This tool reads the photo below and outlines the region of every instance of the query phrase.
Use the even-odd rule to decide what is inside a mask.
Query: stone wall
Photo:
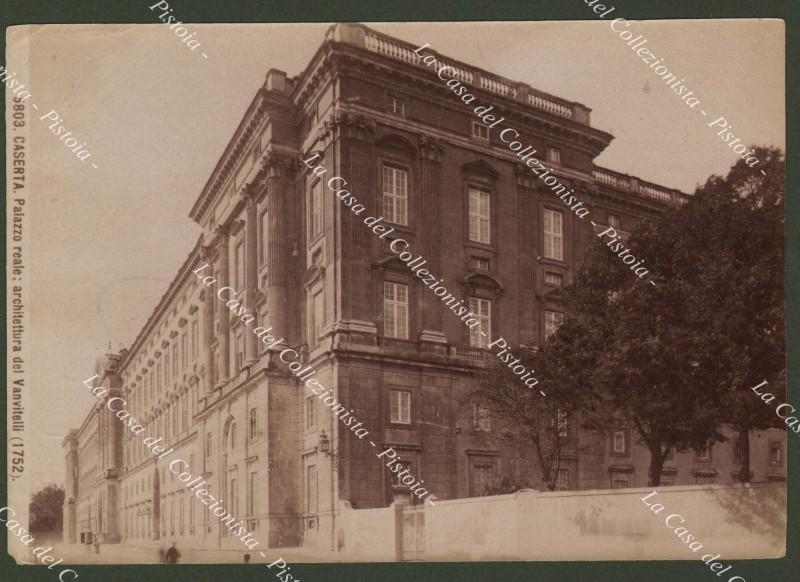
[[[425,504],[425,561],[556,560],[700,560],[704,556],[717,557],[722,563],[735,559],[760,559],[785,556],[786,516],[786,486],[782,483],[764,483],[752,485],[657,487],[657,494],[643,503],[642,499],[653,492],[650,488],[569,492],[539,492],[525,489],[514,494],[442,501]],[[339,538],[344,540],[341,556],[346,561],[378,561],[399,559],[401,532],[399,508],[354,510],[344,503]],[[674,529],[683,526],[703,546],[694,551],[676,535]],[[681,516],[671,518],[669,528],[665,520],[674,513]],[[664,506],[656,515],[656,502]]]

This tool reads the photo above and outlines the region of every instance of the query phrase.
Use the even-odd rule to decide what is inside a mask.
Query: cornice
[[[392,60],[372,52],[344,44],[344,52],[332,57],[340,59],[342,65],[337,68],[338,75],[345,78],[354,78],[385,89],[400,91],[418,101],[422,101],[456,112],[473,114],[471,110],[453,96],[453,92],[429,70]],[[594,156],[599,155],[610,143],[614,136],[607,132],[524,104],[507,97],[487,91],[465,82],[470,92],[486,104],[494,105],[496,110],[508,119],[516,119],[522,122],[516,128],[542,138],[536,131],[545,131],[547,136],[558,135],[571,147],[575,147],[576,143],[583,143]]]
[[[207,211],[219,195],[226,187],[240,161],[243,151],[247,149],[258,136],[267,122],[271,112],[280,111],[286,118],[291,120],[294,116],[291,110],[291,103],[288,96],[269,91],[263,86],[255,96],[219,160],[196,202],[188,215],[197,223],[201,223]]]
[[[130,363],[134,360],[143,344],[159,323],[162,317],[172,309],[174,300],[192,275],[192,269],[200,254],[202,247],[202,237],[200,237],[179,270],[176,276],[132,344],[125,356],[119,363],[118,372],[120,376]]]

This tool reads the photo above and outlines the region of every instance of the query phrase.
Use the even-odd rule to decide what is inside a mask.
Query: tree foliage
[[[647,222],[624,243],[649,270],[649,275],[639,279],[605,244],[609,239],[595,237],[576,273],[573,283],[561,292],[566,320],[537,354],[522,359],[527,368],[535,368],[548,397],[527,388],[501,364],[491,366],[477,396],[494,413],[510,422],[533,448],[548,488],[554,488],[562,446],[553,422],[559,408],[581,416],[584,427],[608,432],[619,424],[633,427],[636,440],[650,451],[649,484],[659,486],[663,464],[671,449],[683,452],[726,439],[722,427],[733,426],[743,432],[780,425],[776,413],[749,390],[766,378],[775,398],[785,398],[784,200],[784,159],[779,149],[756,148],[755,154],[762,163],[752,168],[740,160],[725,177],[712,176],[684,206],[667,212],[657,221]],[[749,454],[744,454],[741,480],[749,480]]]
[[[658,221],[645,224],[627,243],[637,258],[644,258],[655,286],[637,277],[600,241],[589,252],[578,271],[574,283],[564,293],[567,320],[548,347],[561,369],[563,382],[571,383],[580,376],[590,400],[587,425],[608,429],[621,420],[632,424],[640,442],[651,451],[650,484],[658,486],[664,461],[670,449],[685,450],[724,439],[719,428],[728,423],[747,430],[775,425],[775,415],[748,390],[764,378],[772,379],[781,391],[785,357],[783,325],[784,307],[783,266],[783,161],[779,150],[756,149],[756,154],[765,164],[754,169],[739,161],[725,178],[712,176],[686,206],[667,213]]]
[[[63,513],[63,506],[65,493],[63,488],[54,484],[50,484],[37,492],[33,495],[29,506],[30,520],[30,531],[36,533],[45,533],[47,532],[60,534],[62,531]]]

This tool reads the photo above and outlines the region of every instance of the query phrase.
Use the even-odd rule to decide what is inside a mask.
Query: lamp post
[[[330,442],[329,438],[323,429],[319,436],[318,446],[318,450],[322,453],[330,458],[334,464],[338,464],[341,458],[337,453],[330,451]]]

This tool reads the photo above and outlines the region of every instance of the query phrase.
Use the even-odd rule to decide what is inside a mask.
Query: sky
[[[92,376],[96,357],[131,345],[201,232],[187,215],[270,67],[294,76],[301,72],[323,39],[328,24],[187,25],[202,45],[191,51],[164,25],[47,25],[30,28],[29,67],[8,65],[30,89],[40,117],[53,109],[93,155],[83,164],[48,129],[49,123],[32,117],[29,157],[31,230],[29,340],[36,348],[31,359],[26,407],[29,433],[27,470],[35,488],[64,479],[62,439],[69,429],[79,427],[94,399],[81,382]],[[708,119],[686,105],[610,28],[608,20],[583,22],[370,24],[377,30],[420,45],[428,42],[435,51],[592,108],[592,125],[616,136],[595,163],[690,193],[713,173],[723,174],[738,158],[706,124],[723,114],[743,142],[784,146],[784,35],[782,22],[773,20],[675,21],[633,22],[630,30],[647,37],[649,47],[700,99]]]

